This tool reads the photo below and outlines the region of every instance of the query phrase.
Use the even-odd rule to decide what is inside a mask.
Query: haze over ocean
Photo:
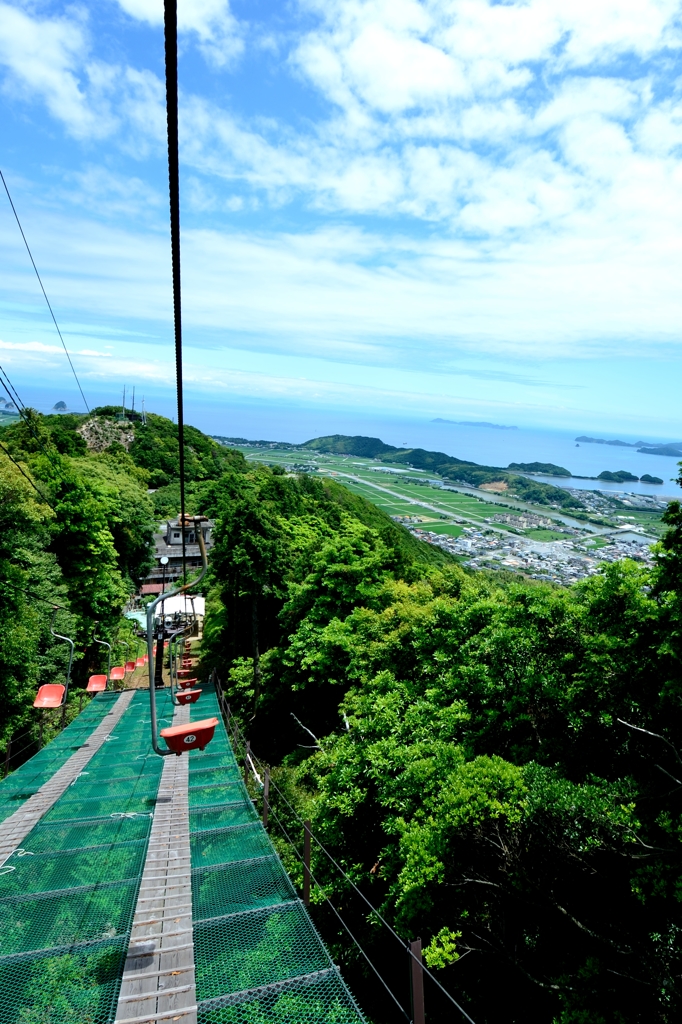
[[[594,5],[556,0],[329,0],[263,1],[185,0],[179,4],[180,139],[183,309],[186,400],[218,420],[230,407],[230,432],[302,437],[333,429],[365,434],[364,417],[425,424],[434,417],[487,420],[580,433],[634,432],[680,439],[682,213],[679,81],[682,22],[679,0],[602,0]],[[169,407],[174,393],[161,0],[127,0],[75,5],[64,0],[0,0],[0,86],[3,98],[3,171],[87,396],[135,383]],[[69,387],[69,371],[5,195],[0,199],[0,360],[22,395],[36,384]],[[450,435],[425,428],[425,441],[447,449]],[[488,443],[483,436],[463,454],[484,456]]]
[[[557,430],[518,426],[514,430],[434,421],[441,418],[437,409],[432,417],[382,416],[362,411],[326,409],[266,401],[254,402],[239,400],[226,402],[199,400],[191,395],[186,402],[186,420],[209,434],[251,440],[283,441],[298,444],[315,437],[337,433],[378,437],[387,444],[435,450],[473,462],[505,468],[512,462],[552,462],[580,476],[596,476],[604,470],[627,470],[638,476],[646,474],[663,478],[664,485],[651,485],[642,483],[612,484],[603,481],[547,479],[556,485],[652,494],[659,496],[678,496],[682,491],[674,481],[678,471],[678,460],[673,457],[640,454],[636,449],[583,443],[576,447],[576,436],[585,435],[634,442],[640,440],[662,443],[682,440],[682,436],[654,436],[643,431],[634,435],[619,431],[598,431],[577,423],[574,430]],[[77,394],[68,387],[52,390],[24,385],[24,400],[47,414],[58,400],[64,400],[70,408],[79,409]],[[174,417],[173,398],[162,392],[136,389],[136,408],[140,410],[143,393],[147,410]],[[121,404],[122,394],[108,390],[91,394],[93,404]],[[129,408],[132,392],[128,387],[127,402]],[[517,426],[511,422],[501,426]]]

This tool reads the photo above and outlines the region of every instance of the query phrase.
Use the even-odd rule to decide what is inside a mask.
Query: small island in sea
[[[611,440],[607,439],[592,437],[583,435],[575,438],[576,443],[586,443],[603,444],[613,446],[637,448],[638,452],[645,454],[660,455],[682,458],[682,442],[656,443],[642,441],[632,442],[627,442],[616,439]]]
[[[443,423],[451,425],[464,426],[470,426],[501,430],[517,430],[518,426],[513,426],[501,425],[483,421],[453,421],[449,419],[441,418],[436,418],[431,421],[437,423]]]

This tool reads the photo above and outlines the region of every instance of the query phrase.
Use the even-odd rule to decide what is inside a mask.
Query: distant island
[[[585,443],[604,444],[613,446],[630,447],[638,447],[647,443],[648,442],[639,441],[635,443],[625,442],[621,440],[611,440],[586,436],[580,436],[575,438],[575,442]]]
[[[611,440],[586,436],[580,436],[574,439],[579,443],[587,443],[602,444],[614,446],[636,448],[640,453],[656,455],[661,455],[682,458],[682,442],[674,442],[662,444],[658,444],[642,441],[631,443],[616,439]]]
[[[481,427],[485,428],[503,430],[517,430],[518,426],[511,426],[501,425],[483,421],[454,421],[442,418],[436,418],[431,421],[437,423],[444,423],[452,425]]]
[[[604,481],[621,483],[628,482],[636,482],[640,479],[638,477],[625,470],[612,472],[608,471],[604,471],[598,475],[597,479]]]
[[[639,478],[628,471],[622,470],[613,472],[604,471],[595,479],[611,482],[623,483],[626,482],[636,482],[638,481],[651,484],[663,484],[664,481],[658,477],[646,474]]]
[[[680,443],[674,443],[653,447],[642,447],[638,449],[639,452],[647,454],[670,456],[680,458],[682,458],[682,442]]]

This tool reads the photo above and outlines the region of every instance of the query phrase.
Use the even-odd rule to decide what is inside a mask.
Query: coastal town
[[[424,529],[414,521],[405,521],[407,517],[395,517],[419,539],[448,551],[471,569],[502,569],[523,574],[530,578],[567,585],[596,574],[604,563],[629,558],[647,564],[652,564],[651,538],[631,532],[627,526],[622,529],[628,533],[609,535],[604,546],[597,547],[598,539],[586,539],[575,530],[566,529],[567,538],[551,542],[535,541],[527,537],[503,535],[498,532],[464,525],[460,536],[454,537]],[[606,540],[602,534],[598,540]]]

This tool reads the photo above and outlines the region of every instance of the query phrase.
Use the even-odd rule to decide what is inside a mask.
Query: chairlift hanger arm
[[[52,622],[50,629],[53,636],[70,644],[70,650],[69,661],[67,671],[65,694],[64,700],[66,700],[71,676],[72,667],[74,656],[75,645],[73,640],[54,631],[54,623],[58,609],[55,605]]]
[[[202,532],[200,528],[197,530],[202,561],[202,568],[198,577],[160,595],[147,606],[147,636],[151,729],[152,735],[152,748],[157,755],[164,757],[175,752],[170,749],[163,749],[159,747],[157,717],[155,695],[154,648],[154,613],[158,605],[171,597],[184,593],[191,587],[195,587],[204,579],[208,566],[206,549]],[[194,517],[193,521],[198,525],[205,517]],[[190,517],[185,517],[184,523]]]

